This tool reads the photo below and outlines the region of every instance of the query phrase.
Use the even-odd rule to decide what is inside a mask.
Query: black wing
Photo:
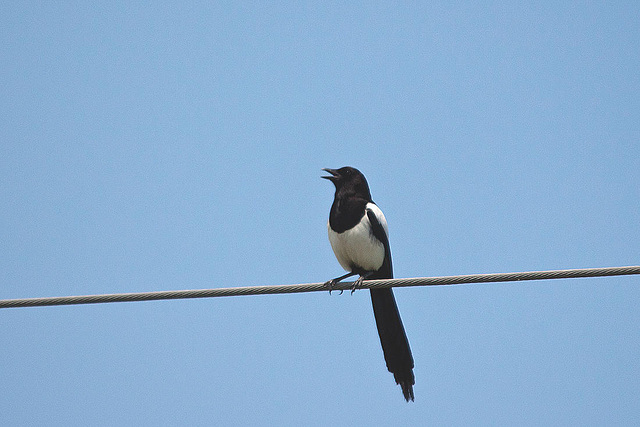
[[[365,209],[371,226],[372,235],[383,244],[385,252],[384,262],[380,269],[375,273],[368,276],[369,279],[374,279],[393,278],[393,272],[390,247],[387,234],[374,211],[370,209]]]

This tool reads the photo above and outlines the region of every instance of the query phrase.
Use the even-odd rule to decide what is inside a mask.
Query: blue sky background
[[[326,222],[333,195],[332,184],[320,179],[322,167],[356,166],[363,171],[389,223],[396,277],[405,277],[631,265],[640,264],[640,7],[636,2],[438,3],[416,5],[366,2],[271,3],[237,2],[164,3],[116,2],[4,2],[0,8],[0,298],[13,298],[317,282],[342,274],[326,237]],[[327,293],[0,310],[0,412],[5,425],[637,425],[640,421],[640,277],[629,277],[400,289],[396,296],[416,361],[416,402],[408,405],[385,367],[367,292],[331,296]]]

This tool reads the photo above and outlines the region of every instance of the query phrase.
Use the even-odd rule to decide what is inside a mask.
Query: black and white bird
[[[331,245],[338,262],[348,273],[325,283],[330,291],[335,284],[350,276],[359,275],[352,288],[352,292],[366,279],[378,279],[393,278],[391,255],[388,236],[388,227],[384,214],[372,200],[368,184],[363,174],[353,167],[343,167],[339,169],[322,169],[331,175],[322,177],[334,183],[336,190],[328,221],[328,232]],[[392,289],[370,289],[374,314],[387,368],[394,376],[396,383],[400,385],[406,402],[414,400],[413,386],[415,382],[413,371],[414,361],[392,290]]]

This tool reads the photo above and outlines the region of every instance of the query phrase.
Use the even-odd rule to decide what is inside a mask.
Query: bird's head
[[[346,166],[339,169],[324,168],[323,170],[330,174],[330,176],[322,176],[322,178],[330,180],[336,186],[336,193],[341,192],[355,194],[367,199],[371,199],[371,197],[367,181],[363,174],[356,168]]]

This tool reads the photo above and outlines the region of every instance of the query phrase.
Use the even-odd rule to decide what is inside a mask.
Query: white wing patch
[[[388,227],[386,219],[383,213],[379,208],[378,206],[373,203],[369,203],[366,205],[366,209],[372,211],[380,224],[381,224],[383,228],[388,240],[389,234]]]
[[[361,269],[367,271],[376,271],[381,267],[384,261],[385,251],[383,244],[373,236],[371,229],[371,224],[365,210],[365,213],[358,224],[352,228],[341,233],[337,233],[331,229],[328,223],[328,230],[329,238],[333,251],[341,266],[347,271],[352,271],[355,269]],[[386,220],[381,210],[374,203],[367,203],[366,209],[372,211],[382,226],[388,238],[388,228]]]

